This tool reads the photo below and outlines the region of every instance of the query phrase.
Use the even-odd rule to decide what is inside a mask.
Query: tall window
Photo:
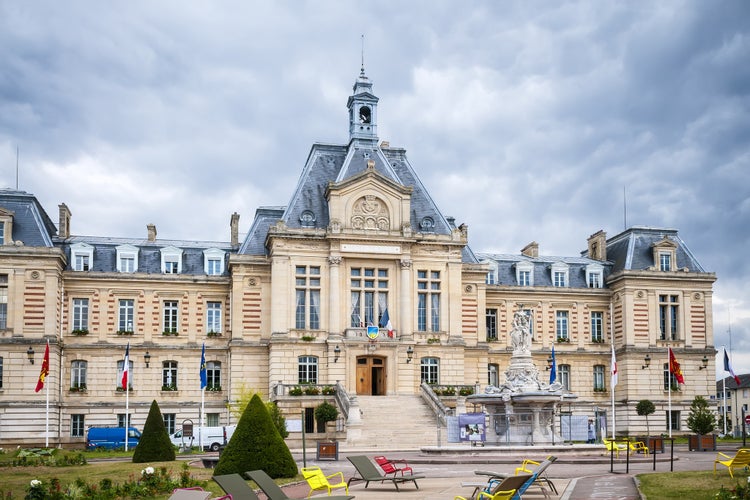
[[[176,414],[172,413],[164,413],[163,416],[164,423],[168,434],[174,434],[176,429]]]
[[[119,299],[118,316],[118,331],[123,332],[134,332],[134,299]]]
[[[83,414],[71,414],[71,428],[70,437],[83,437],[85,428],[84,419],[85,418]]]
[[[350,327],[362,327],[370,325],[380,325],[382,316],[388,305],[389,277],[388,269],[374,268],[352,268],[350,272],[351,306]]]
[[[671,430],[680,430],[680,410],[671,410],[671,416],[669,411],[665,412],[666,426],[668,429],[671,423]]]
[[[222,302],[207,302],[206,309],[206,326],[208,334],[212,332],[217,334],[222,332]]]
[[[86,298],[73,298],[73,322],[72,327],[73,331],[88,331],[89,300]]]
[[[439,358],[433,357],[426,357],[421,359],[420,373],[421,371],[421,382],[424,382],[428,384],[439,384]]]
[[[206,363],[207,385],[207,390],[221,390],[221,363],[216,361],[209,361]]]
[[[211,427],[215,427],[220,426],[220,414],[218,413],[206,413],[206,426]]]
[[[296,297],[295,328],[300,329],[320,329],[320,289],[321,285],[320,270],[320,266],[296,266],[295,271],[295,291]]]
[[[127,426],[125,420],[125,414],[118,414],[117,417],[117,427],[131,427],[132,425],[132,415],[128,414],[127,422]]]
[[[7,329],[7,318],[8,296],[8,274],[0,274],[0,330]]]
[[[557,380],[562,386],[565,391],[570,391],[570,365],[566,364],[559,364],[558,367],[558,375]]]
[[[679,384],[675,375],[669,371],[669,363],[665,363],[663,366],[663,390],[667,391],[671,389],[676,391],[679,387]]]
[[[675,295],[659,295],[659,310],[660,340],[676,340],[679,338],[678,331],[679,296]]]
[[[75,360],[71,362],[71,389],[80,389],[78,390],[86,389],[87,371],[87,361],[81,360]]]
[[[417,275],[418,300],[417,307],[417,331],[423,331],[440,332],[440,296],[441,284],[440,271],[434,271],[418,270]]]
[[[499,385],[499,364],[489,363],[488,366],[488,385],[496,387],[500,386]]]
[[[557,340],[569,340],[568,321],[568,311],[556,311],[556,336]]]
[[[487,341],[497,340],[497,309],[486,309],[486,337]]]
[[[599,311],[591,311],[591,341],[599,343],[603,342],[603,313]]]
[[[671,253],[663,252],[659,254],[659,265],[661,271],[671,271],[672,266],[671,263]]]
[[[313,356],[300,356],[298,359],[298,383],[303,384],[318,384],[318,359]]]
[[[123,374],[124,360],[117,360],[117,375],[116,386],[120,391],[122,388],[122,378]],[[129,359],[128,366],[128,389],[132,390],[134,384],[133,383],[134,376],[133,371],[133,361]]]
[[[595,365],[593,368],[593,385],[594,391],[603,392],[605,391],[604,379],[605,373],[605,365]]]
[[[177,390],[178,386],[177,383],[178,367],[178,363],[175,361],[164,361],[162,367],[163,365],[162,374],[162,390]]]
[[[178,333],[178,302],[169,300],[170,301],[164,301],[163,306],[163,331],[169,333]]]

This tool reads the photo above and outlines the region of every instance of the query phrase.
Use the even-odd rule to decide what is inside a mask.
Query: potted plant
[[[647,430],[646,445],[649,449],[651,453],[655,453],[657,451],[664,452],[664,442],[662,437],[658,436],[651,436],[650,433],[648,415],[655,413],[655,406],[653,402],[647,399],[643,399],[637,403],[636,408],[637,415],[646,417]]]
[[[338,416],[338,411],[336,407],[328,402],[324,401],[315,408],[314,413],[315,418],[318,423],[318,430],[320,431],[321,427],[325,432],[326,428],[326,423],[335,421]]]
[[[288,393],[291,396],[301,396],[303,393],[302,387],[296,386],[292,388],[291,388]]]
[[[712,433],[716,425],[716,420],[715,416],[709,407],[707,400],[701,396],[695,396],[691,405],[689,414],[687,420],[687,425],[690,430],[696,434],[689,436],[689,450],[706,451],[716,451],[716,436]]]

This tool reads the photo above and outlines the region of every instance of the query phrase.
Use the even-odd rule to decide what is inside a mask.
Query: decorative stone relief
[[[39,271],[35,271],[37,270],[33,271],[32,271],[30,275],[31,279],[35,279],[33,280],[39,279],[40,275]]]
[[[400,261],[400,265],[402,269],[410,269],[412,266],[412,261],[407,259],[405,259]]]
[[[337,219],[331,219],[329,226],[330,233],[337,234],[341,232],[341,221]]]
[[[354,204],[351,219],[351,227],[356,230],[378,230],[387,231],[390,227],[390,219],[388,209],[383,201],[373,195],[366,195]]]
[[[336,266],[340,265],[342,260],[343,259],[339,256],[329,256],[328,261],[329,265]]]
[[[257,279],[253,277],[252,277],[247,280],[249,286],[256,286],[257,284]]]

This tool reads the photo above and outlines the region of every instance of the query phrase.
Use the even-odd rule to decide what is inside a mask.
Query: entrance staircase
[[[361,434],[356,438],[347,440],[347,446],[363,449],[375,450],[386,447],[392,450],[417,450],[424,446],[437,446],[437,419],[428,405],[424,403],[419,395],[399,395],[397,396],[357,396],[362,420]],[[441,439],[445,444],[446,432],[442,427],[441,432]]]

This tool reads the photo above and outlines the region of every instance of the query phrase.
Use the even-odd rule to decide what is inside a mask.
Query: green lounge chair
[[[232,500],[259,500],[259,498],[254,491],[242,477],[237,473],[232,474],[213,476],[213,480],[228,494],[231,495]]]
[[[352,482],[361,481],[365,482],[366,489],[370,482],[391,482],[399,492],[399,485],[410,481],[414,483],[417,489],[419,489],[416,479],[424,479],[424,475],[407,475],[402,477],[384,476],[381,472],[369,458],[365,456],[348,456],[347,459],[352,463],[356,470],[356,474],[348,480],[350,486]]]
[[[275,481],[262,470],[257,470],[245,472],[245,475],[254,481],[270,500],[291,500],[275,482]],[[330,500],[350,500],[356,498],[353,496],[347,495],[345,496],[330,496],[324,497]]]

